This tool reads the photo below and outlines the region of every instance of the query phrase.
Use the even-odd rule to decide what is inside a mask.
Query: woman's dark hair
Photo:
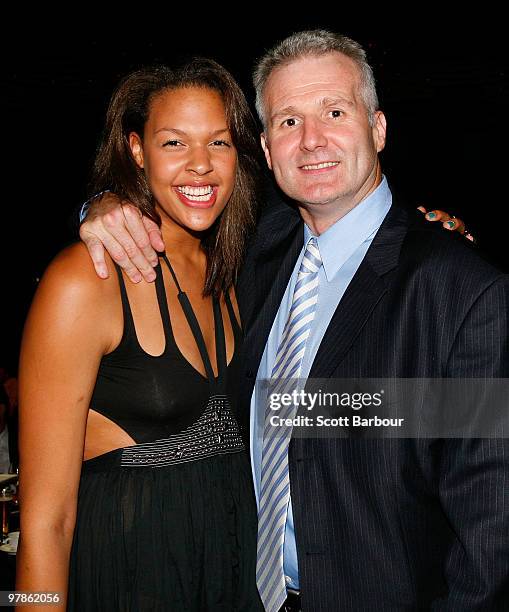
[[[121,82],[110,100],[103,136],[95,159],[91,181],[91,193],[97,193],[106,188],[137,206],[141,212],[159,224],[161,220],[155,208],[155,200],[149,188],[144,171],[136,164],[129,145],[129,133],[134,132],[143,137],[144,125],[148,119],[151,103],[157,96],[166,91],[189,87],[201,87],[218,92],[223,99],[228,127],[237,153],[237,169],[233,193],[224,211],[202,239],[202,246],[207,256],[207,270],[204,295],[216,294],[228,290],[235,281],[242,260],[246,239],[255,222],[257,185],[260,169],[260,150],[256,137],[256,124],[243,93],[231,74],[215,61],[204,58],[196,58],[176,68],[161,66],[145,68],[127,75]]]

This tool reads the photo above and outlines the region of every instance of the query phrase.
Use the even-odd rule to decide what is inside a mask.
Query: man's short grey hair
[[[352,59],[357,65],[361,74],[361,87],[359,92],[367,110],[370,124],[374,124],[375,113],[379,106],[373,71],[367,60],[365,51],[360,44],[346,36],[325,30],[309,30],[295,33],[280,42],[262,56],[255,67],[253,75],[253,82],[256,93],[256,109],[263,126],[267,128],[267,120],[265,113],[263,94],[267,81],[274,70],[306,56],[320,56],[334,52],[338,52]]]

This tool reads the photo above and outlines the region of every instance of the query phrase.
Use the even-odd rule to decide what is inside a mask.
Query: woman
[[[254,177],[258,169],[254,123],[243,94],[227,71],[211,60],[194,60],[176,71],[163,67],[139,71],[128,76],[113,95],[107,116],[105,133],[94,166],[93,192],[108,186],[117,194],[137,204],[139,211],[159,224],[168,249],[156,269],[156,283],[127,284],[119,267],[106,281],[98,279],[83,244],[74,245],[54,259],[40,284],[26,324],[21,357],[20,443],[21,537],[18,556],[18,590],[61,592],[63,609],[93,611],[261,610],[255,583],[256,518],[249,464],[235,416],[227,401],[236,379],[241,335],[233,286],[247,233],[254,221]]]

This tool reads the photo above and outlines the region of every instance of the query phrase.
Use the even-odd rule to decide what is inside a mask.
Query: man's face
[[[377,153],[383,149],[385,142],[385,116],[378,110],[373,127],[369,124],[367,110],[360,94],[360,72],[353,60],[339,53],[334,52],[323,56],[302,58],[275,70],[268,79],[264,93],[266,131],[262,136],[262,143],[268,163],[281,189],[293,199],[314,209],[324,206],[332,210],[354,207],[376,187],[380,175]]]

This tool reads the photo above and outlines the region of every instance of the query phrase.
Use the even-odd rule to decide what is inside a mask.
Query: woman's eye
[[[211,143],[211,144],[217,146],[223,146],[230,147],[230,143],[224,140],[216,140]]]
[[[181,143],[177,140],[168,140],[170,141],[165,142],[163,146],[175,147],[181,145]]]

